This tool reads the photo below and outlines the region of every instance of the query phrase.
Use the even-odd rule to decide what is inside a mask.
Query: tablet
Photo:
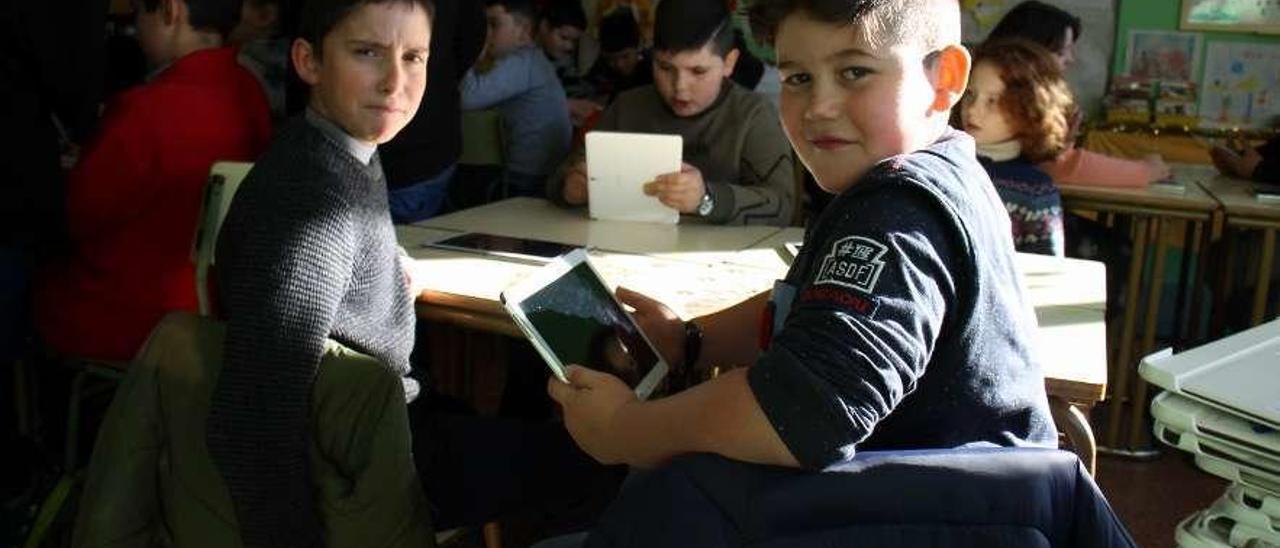
[[[500,293],[501,302],[556,376],[566,383],[565,365],[575,364],[611,373],[629,385],[641,399],[647,399],[670,369],[590,263],[586,251],[581,249],[560,257]]]
[[[465,233],[439,241],[427,243],[423,246],[470,252],[479,252],[497,256],[544,263],[578,248],[572,245],[542,240],[478,233]]]
[[[683,138],[678,135],[643,134],[593,131],[588,133],[585,138],[588,179],[588,199],[589,213],[592,219],[676,224],[679,220],[679,212],[661,203],[656,197],[645,195],[642,187],[660,175],[677,172],[681,169]]]
[[[1254,192],[1256,200],[1260,203],[1271,204],[1280,204],[1280,184],[1264,183],[1253,183],[1252,188]]]

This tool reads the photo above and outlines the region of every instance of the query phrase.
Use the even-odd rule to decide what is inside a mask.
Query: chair
[[[506,197],[507,189],[504,183],[502,171],[505,164],[507,143],[504,125],[500,113],[496,110],[474,110],[463,112],[461,116],[461,131],[462,137],[461,150],[458,163],[463,172],[475,183],[482,184],[483,194],[480,203],[491,201],[498,197]]]
[[[233,503],[205,443],[205,421],[222,362],[225,327],[214,319],[177,311],[166,316],[153,331],[132,366],[104,420],[90,464],[72,544],[77,547],[149,546],[155,543],[188,548],[238,547],[240,541]],[[433,534],[428,505],[412,463],[409,423],[401,379],[377,360],[330,341],[320,361],[311,397],[310,468],[328,545],[395,548],[430,545]]]
[[[116,388],[124,377],[129,362],[72,357],[56,357],[51,359],[75,370],[68,397],[68,410],[64,446],[63,474],[38,509],[30,531],[23,544],[24,548],[34,548],[44,541],[64,507],[83,478],[79,462],[79,439],[81,435],[81,405],[90,398]],[[202,315],[210,315],[211,303],[208,291],[208,272],[214,261],[213,253],[217,235],[231,201],[239,185],[252,167],[251,163],[233,162],[218,162],[212,166],[204,194],[192,249],[192,259],[196,264],[196,288],[199,310]]]
[[[196,266],[196,288],[200,315],[212,316],[212,305],[209,290],[209,273],[215,261],[215,249],[219,232],[232,200],[240,185],[252,167],[252,163],[236,162],[217,162],[212,166],[208,182],[204,193],[192,249],[192,259]]]
[[[819,472],[749,464],[704,454],[679,457],[666,466],[632,480],[604,514],[586,543],[588,547],[691,546],[710,547],[783,547],[856,545],[860,547],[1133,547],[1134,542],[1074,454],[1054,449],[984,447],[943,450],[864,452],[850,461]]]

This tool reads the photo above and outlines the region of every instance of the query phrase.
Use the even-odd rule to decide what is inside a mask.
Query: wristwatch
[[[708,216],[714,208],[714,201],[708,187],[704,192],[696,211],[699,216]]]

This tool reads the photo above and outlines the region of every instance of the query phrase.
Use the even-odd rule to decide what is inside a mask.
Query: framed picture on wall
[[[1140,30],[1130,30],[1126,58],[1126,75],[1141,79],[1169,81],[1194,81],[1194,72],[1198,64],[1201,49],[1202,35],[1198,33]]]
[[[1280,0],[1182,0],[1182,10],[1179,28],[1186,30],[1280,34]]]

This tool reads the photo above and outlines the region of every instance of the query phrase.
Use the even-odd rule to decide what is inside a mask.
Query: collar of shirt
[[[976,149],[979,156],[984,156],[996,162],[1002,162],[1012,160],[1019,157],[1021,153],[1021,149],[1020,142],[1014,138],[1010,140],[997,143],[977,145]]]
[[[345,150],[354,158],[364,165],[369,165],[377,149],[375,145],[359,141],[332,122],[312,109],[307,107],[305,114],[305,119],[325,136]]]

